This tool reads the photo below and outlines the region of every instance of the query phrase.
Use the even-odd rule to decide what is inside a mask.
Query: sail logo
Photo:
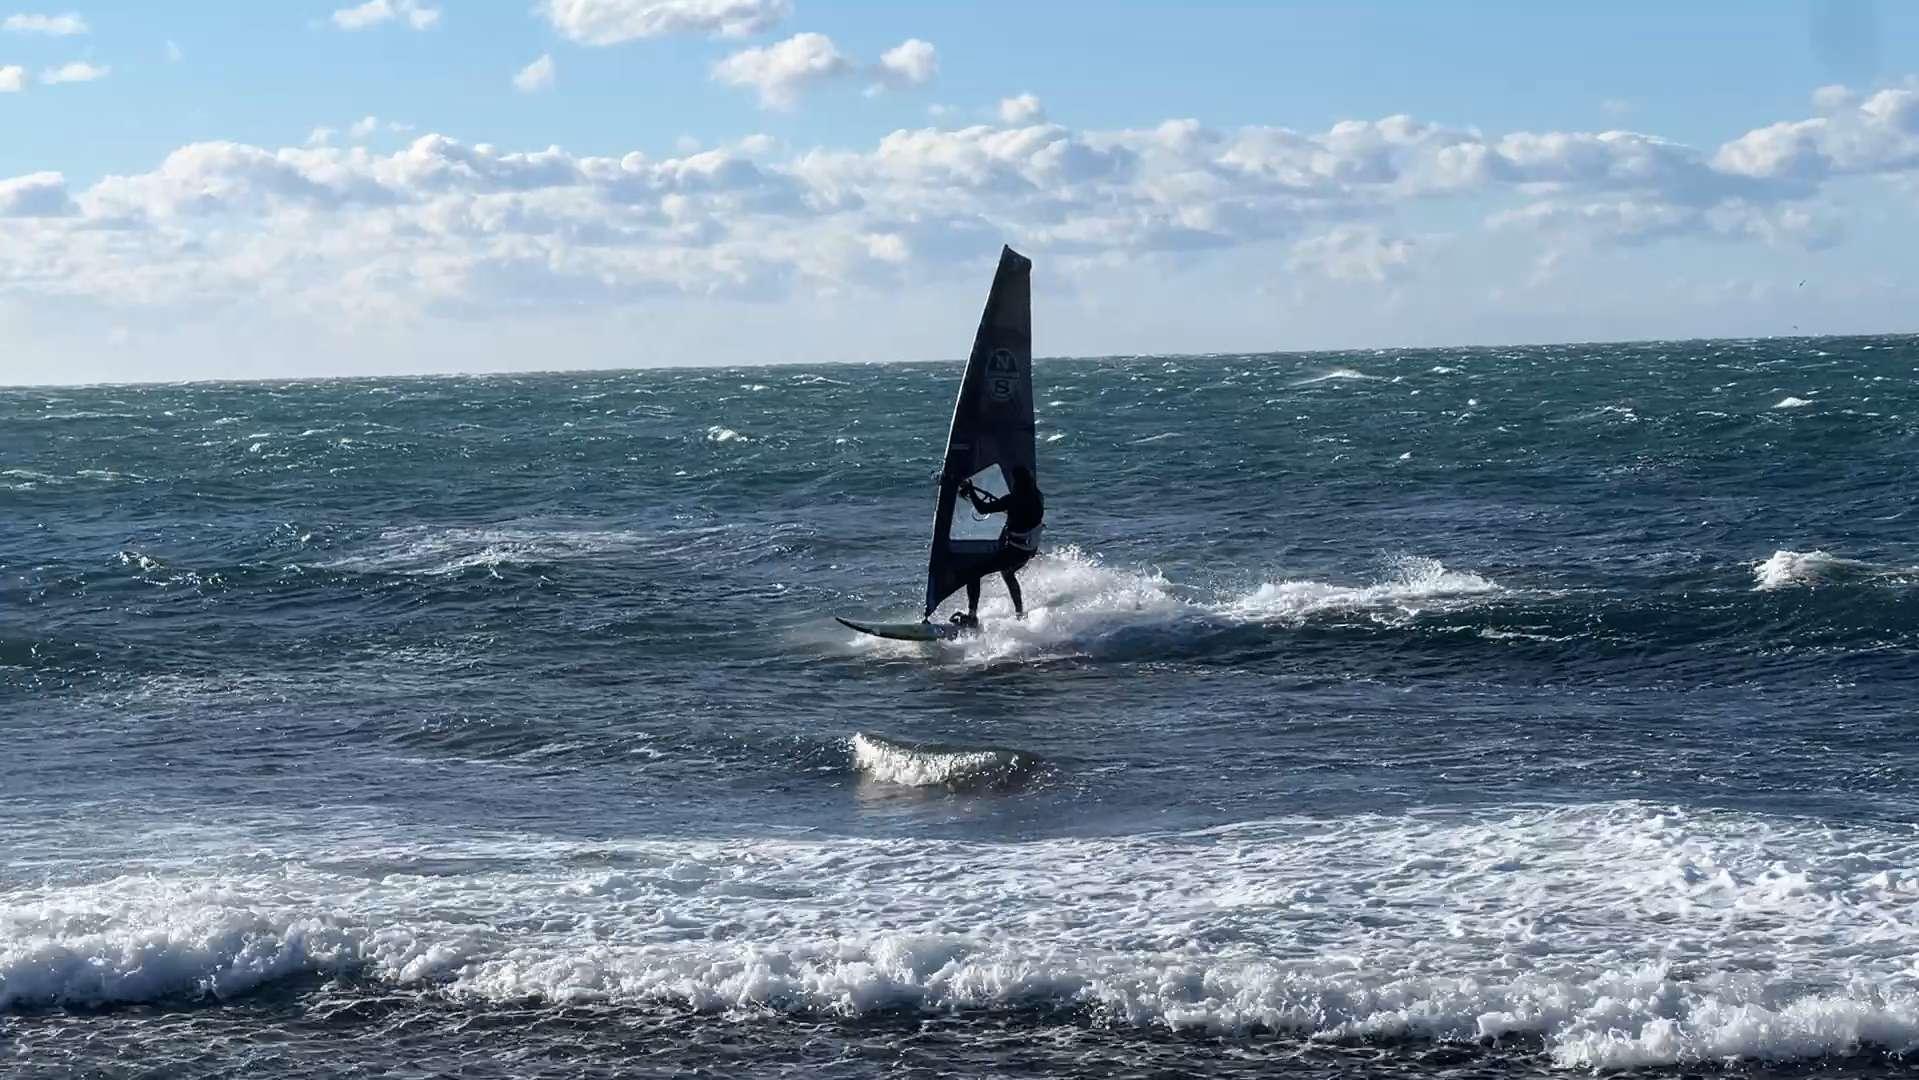
[[[1019,372],[1018,359],[1011,350],[1002,347],[993,350],[989,355],[985,366],[987,395],[989,400],[996,402],[1008,402],[1016,398],[1018,387],[1017,377]]]

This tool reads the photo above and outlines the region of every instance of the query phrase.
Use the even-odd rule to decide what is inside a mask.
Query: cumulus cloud
[[[937,52],[933,44],[913,37],[882,54],[878,66],[878,73],[883,83],[890,85],[917,86],[930,82],[938,72]]]
[[[1009,126],[1021,127],[1044,121],[1045,112],[1039,99],[1030,92],[1000,100],[997,110],[998,117],[1002,123]]]
[[[27,84],[27,76],[26,69],[19,65],[0,66],[0,93],[15,93],[23,91]]]
[[[1823,112],[1836,111],[1851,105],[1856,101],[1856,96],[1851,89],[1843,85],[1834,84],[1818,87],[1810,97],[1815,108]]]
[[[1827,115],[1802,120],[1778,122],[1755,130],[1722,146],[1711,162],[1717,170],[1758,180],[1815,182],[1830,176],[1907,172],[1919,164],[1919,89],[1889,87],[1861,99],[1838,88],[1826,87],[1817,93],[1816,101]]]
[[[10,179],[0,180],[0,218],[40,218],[62,217],[77,213],[78,208],[70,197],[63,175],[56,172],[40,172]]]
[[[346,126],[346,133],[349,137],[358,140],[364,140],[383,131],[398,135],[403,135],[414,131],[414,125],[398,121],[384,121],[377,116],[367,115]],[[313,144],[316,139],[321,143],[329,142],[336,133],[334,128],[324,126],[316,128],[309,137],[309,144]]]
[[[555,82],[555,64],[550,54],[542,54],[541,56],[521,69],[513,78],[512,82],[515,89],[523,93],[535,93],[551,89]]]
[[[795,106],[801,92],[808,86],[852,74],[857,67],[826,35],[806,32],[769,46],[744,49],[721,59],[712,69],[712,77],[723,84],[756,90],[762,106],[787,110]]]
[[[602,46],[676,34],[700,34],[722,37],[739,37],[764,32],[790,16],[791,0],[543,0],[538,11],[561,35],[577,43]]]
[[[1316,273],[1335,280],[1382,283],[1405,275],[1413,259],[1415,248],[1410,240],[1386,237],[1377,226],[1341,225],[1293,245],[1290,263],[1293,270]]]
[[[400,21],[415,31],[429,29],[438,24],[442,15],[441,9],[429,6],[416,0],[368,0],[355,7],[336,9],[330,19],[337,28],[347,31],[355,31],[372,28],[389,22]]]
[[[324,129],[304,146],[275,148],[221,141],[183,145],[149,170],[105,178],[80,191],[47,173],[1,182],[0,293],[89,297],[108,305],[231,302],[355,316],[452,312],[484,317],[522,305],[617,305],[665,295],[760,299],[912,281],[1012,243],[1061,265],[1131,267],[1234,250],[1343,283],[1397,282],[1421,267],[1428,247],[1402,221],[1427,203],[1490,208],[1489,228],[1541,234],[1527,246],[1552,252],[1582,250],[1585,241],[1647,246],[1686,236],[1807,249],[1837,242],[1844,219],[1822,202],[1818,177],[1863,169],[1919,175],[1919,157],[1902,157],[1903,99],[1880,91],[1794,139],[1822,168],[1786,167],[1754,148],[1772,138],[1767,127],[1704,150],[1633,132],[1484,132],[1394,115],[1307,131],[1268,125],[1216,128],[1188,118],[1132,129],[1082,130],[1046,121],[1035,100],[1008,99],[995,123],[901,129],[863,147],[787,148],[764,136],[672,154],[579,155],[554,146],[516,150],[429,134],[386,152],[355,142],[337,147]],[[771,45],[738,72],[742,83],[776,102],[856,66],[824,39],[785,58]],[[370,117],[351,126],[355,141],[393,126]]]
[[[90,27],[81,15],[74,13],[56,15],[20,13],[11,15],[0,21],[0,28],[10,32],[60,36],[84,35],[90,32]]]
[[[55,68],[47,69],[41,73],[40,82],[47,84],[78,83],[95,81],[107,77],[110,73],[110,67],[96,65],[86,61],[73,61]]]

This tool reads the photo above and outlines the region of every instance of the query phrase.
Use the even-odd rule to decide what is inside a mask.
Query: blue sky
[[[1742,4],[892,4],[783,0],[397,0],[169,5],[115,1],[14,6],[0,0],[0,382],[942,357],[963,352],[1000,241],[1037,259],[1037,347],[1049,353],[1245,350],[1911,328],[1910,256],[1919,216],[1919,6],[1858,2]]]

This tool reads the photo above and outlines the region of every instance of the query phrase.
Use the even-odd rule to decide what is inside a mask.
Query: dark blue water
[[[956,363],[0,391],[0,1063],[21,1076],[1500,1075],[1607,1068],[1902,1072],[1919,1039],[1919,512],[1919,338],[1887,337],[1038,362],[1035,371],[1050,550],[1023,574],[1033,612],[1021,623],[990,584],[979,637],[930,647],[854,638],[831,615],[915,615]]]

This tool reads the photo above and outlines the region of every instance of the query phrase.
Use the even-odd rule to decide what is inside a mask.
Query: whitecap
[[[1808,587],[1848,580],[1899,575],[1899,569],[1860,560],[1836,556],[1824,550],[1803,552],[1779,549],[1766,559],[1754,564],[1755,590],[1770,590],[1788,587]]]
[[[1382,381],[1385,377],[1369,374],[1348,368],[1337,368],[1300,380],[1291,385],[1298,387],[1330,382],[1356,380],[1371,381]]]
[[[875,781],[911,787],[938,787],[954,790],[1011,787],[1031,777],[1040,767],[1039,759],[1022,751],[996,748],[972,748],[907,744],[864,733],[857,733],[849,740],[855,769]]]
[[[722,1013],[746,1025],[803,1017],[1085,1011],[1122,1030],[1231,1034],[1265,1031],[1318,1040],[1527,1041],[1563,1068],[1616,1069],[1843,1057],[1870,1045],[1898,1053],[1919,1049],[1919,990],[1900,936],[1919,897],[1919,841],[1904,824],[1856,821],[1843,830],[1797,815],[1611,802],[1567,805],[1428,807],[1406,814],[1298,815],[1183,831],[957,840],[929,836],[584,840],[424,833],[385,847],[356,835],[258,848],[254,823],[167,835],[138,870],[81,884],[37,881],[0,887],[0,1009],[234,998],[283,978],[336,974],[483,1003],[541,1001]]]
[[[1295,620],[1330,611],[1376,608],[1415,612],[1428,605],[1501,592],[1501,586],[1475,573],[1450,570],[1437,559],[1409,556],[1398,559],[1388,580],[1371,585],[1347,586],[1307,580],[1266,583],[1225,605],[1223,610],[1239,618],[1251,620]]]

